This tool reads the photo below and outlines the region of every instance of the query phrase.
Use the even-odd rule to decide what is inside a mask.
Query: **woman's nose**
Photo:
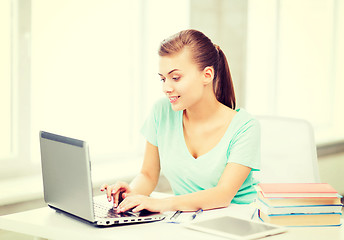
[[[164,81],[162,87],[164,93],[166,94],[167,93],[171,93],[173,90],[173,88],[171,84],[170,85],[170,81],[166,80],[165,79],[165,83]]]

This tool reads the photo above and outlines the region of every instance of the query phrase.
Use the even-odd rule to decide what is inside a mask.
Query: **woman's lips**
[[[175,96],[173,97],[169,97],[169,99],[170,103],[174,103],[178,100],[180,96]]]

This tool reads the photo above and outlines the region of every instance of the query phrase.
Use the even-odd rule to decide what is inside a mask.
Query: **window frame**
[[[268,0],[263,0],[258,3],[250,0],[248,3],[248,22],[247,59],[245,99],[246,107],[251,113],[261,115],[275,115],[284,116],[285,112],[281,107],[279,95],[281,90],[281,81],[280,77],[281,73],[279,68],[281,59],[281,43],[286,39],[281,39],[283,30],[281,27],[282,16],[281,9],[287,1],[283,0],[272,1]],[[333,26],[332,39],[333,45],[329,46],[332,66],[328,75],[329,82],[332,99],[328,100],[330,119],[326,124],[322,124],[314,127],[316,138],[316,142],[318,146],[326,146],[340,143],[344,143],[344,138],[333,134],[341,127],[338,123],[338,118],[344,119],[343,115],[340,116],[340,108],[339,104],[344,98],[339,96],[336,92],[340,88],[339,84],[338,69],[339,62],[336,58],[337,48],[340,41],[338,38],[339,30],[338,24],[340,23],[339,17],[343,18],[339,13],[343,8],[343,2],[338,0],[334,0],[331,2],[327,3],[334,13],[331,20],[334,24]],[[264,63],[257,67],[253,65],[257,63]],[[299,117],[296,115],[286,115],[289,117]],[[256,14],[264,17],[257,18]],[[311,122],[315,119],[306,119]],[[261,31],[262,26],[265,30]],[[312,86],[308,87],[311,91]]]
[[[12,122],[11,126],[12,138],[12,154],[7,158],[1,159],[2,167],[0,171],[1,178],[15,177],[37,173],[38,165],[32,165],[28,159],[30,155],[30,112],[28,108],[30,108],[30,91],[25,90],[30,88],[30,78],[31,74],[30,69],[30,42],[31,38],[30,34],[31,28],[31,0],[24,1],[20,0],[12,0],[11,3],[11,84],[11,115]]]
[[[29,175],[35,175],[40,174],[40,161],[32,160],[32,141],[39,141],[39,133],[36,134],[31,131],[32,123],[32,117],[31,110],[32,106],[31,59],[31,28],[32,8],[33,0],[9,0],[11,3],[11,26],[12,30],[11,35],[12,44],[11,49],[12,117],[13,154],[8,158],[0,159],[2,166],[0,170],[0,179],[13,178]],[[133,141],[133,154],[121,154],[114,156],[106,156],[91,160],[102,166],[108,164],[112,164],[117,160],[123,162],[131,161],[136,164],[143,155],[144,147],[144,139],[140,137],[139,132],[141,125],[151,108],[153,100],[149,98],[151,94],[147,93],[150,91],[141,78],[148,79],[152,77],[151,71],[147,71],[147,66],[151,68],[151,65],[147,64],[145,55],[152,54],[145,46],[150,40],[149,32],[155,30],[147,25],[153,22],[150,18],[151,13],[155,11],[156,0],[141,1],[136,1],[139,11],[139,20],[138,24],[140,29],[135,37],[140,37],[144,40],[136,45],[132,46],[137,53],[137,57],[133,63],[136,69],[131,75],[132,85],[137,86],[133,90],[133,97],[131,100],[131,110],[132,126],[129,133]],[[158,85],[161,83],[157,80]]]

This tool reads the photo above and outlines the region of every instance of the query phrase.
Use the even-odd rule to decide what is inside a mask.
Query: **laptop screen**
[[[41,131],[40,136],[41,160],[45,202],[49,205],[53,207],[93,222],[94,221],[93,204],[93,198],[89,156],[88,145],[83,141]]]

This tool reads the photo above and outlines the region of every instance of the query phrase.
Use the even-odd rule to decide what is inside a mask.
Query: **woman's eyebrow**
[[[174,69],[170,71],[170,73],[169,71],[167,75],[169,75],[175,71],[181,71],[178,69]],[[158,73],[158,75],[163,76],[161,73]]]
[[[175,71],[181,71],[178,69],[174,69],[172,70],[167,74],[169,75]]]

